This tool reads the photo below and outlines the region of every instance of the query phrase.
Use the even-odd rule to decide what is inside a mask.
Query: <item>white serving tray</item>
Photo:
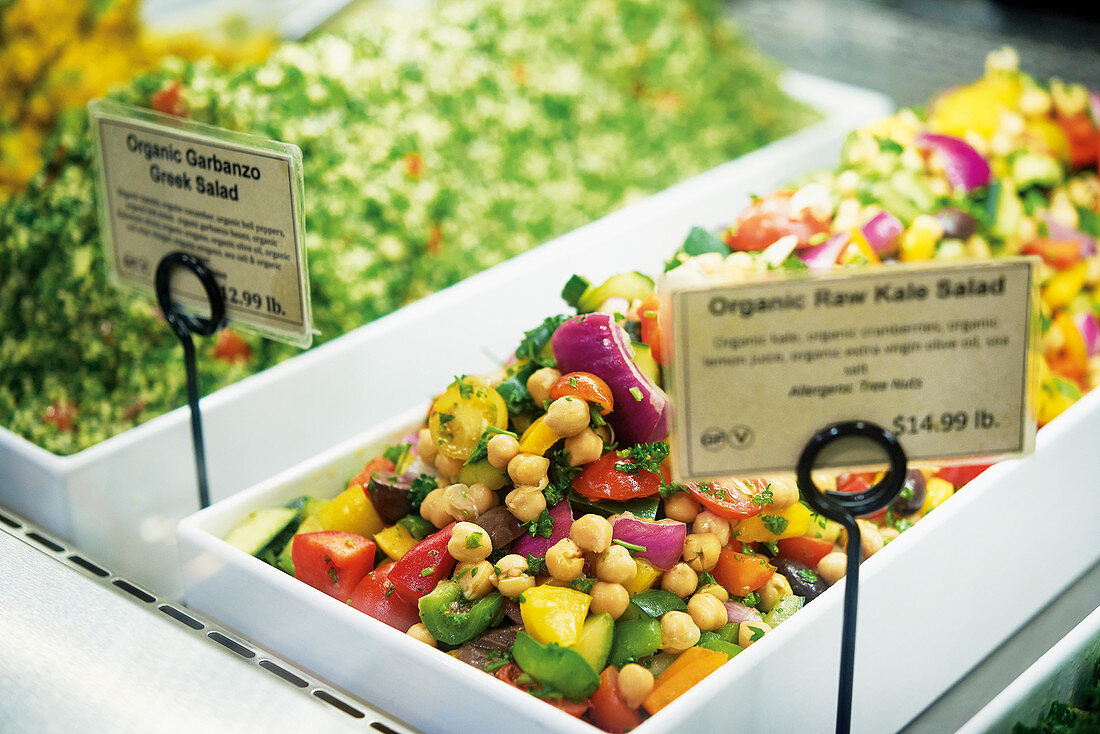
[[[878,734],[902,728],[1100,558],[1100,492],[1096,492],[1100,461],[1094,440],[1100,429],[1100,394],[1097,390],[1039,432],[1035,454],[994,466],[862,565],[852,731]],[[506,730],[518,720],[531,732],[594,732],[592,727],[411,639],[224,543],[220,537],[251,510],[279,505],[304,492],[333,497],[380,447],[405,431],[423,415],[423,405],[180,523],[179,536],[187,603],[424,731]],[[832,731],[835,714],[843,583],[839,584],[636,730],[644,733],[725,730],[733,720],[742,731]]]
[[[1100,607],[1089,615],[964,725],[956,734],[1010,734],[1016,721],[1032,727],[1046,715],[1053,701],[1072,701],[1083,686],[1091,679],[1093,668],[1100,659]]]
[[[513,349],[523,332],[564,307],[557,294],[574,271],[596,280],[627,268],[656,272],[693,225],[718,226],[728,223],[752,193],[770,190],[802,172],[835,165],[843,138],[853,129],[894,109],[882,95],[809,75],[788,72],[783,81],[788,92],[824,113],[825,119],[811,127],[645,199],[301,355],[203,398],[202,404],[211,499],[214,503],[300,462],[424,399],[458,368],[471,372],[489,369]],[[198,509],[188,410],[181,408],[69,457],[58,457],[0,428],[0,506],[6,506],[74,543],[108,567],[173,599],[182,593],[174,533],[177,521]]]

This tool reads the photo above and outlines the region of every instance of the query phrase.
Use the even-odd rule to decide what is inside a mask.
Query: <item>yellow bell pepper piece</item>
[[[373,536],[377,545],[387,556],[395,561],[399,560],[413,547],[418,543],[416,539],[403,525],[396,525],[386,528]]]
[[[806,534],[809,529],[812,513],[803,503],[797,501],[795,504],[781,511],[769,510],[766,506],[762,514],[731,523],[731,536],[742,542],[773,542],[785,538],[800,537]]]
[[[542,417],[538,417],[524,432],[520,439],[520,452],[532,454],[543,455],[562,437],[546,426]]]
[[[943,235],[944,230],[941,224],[931,216],[920,214],[902,234],[899,243],[899,259],[906,262],[929,260],[935,256],[936,245]]]
[[[625,584],[624,586],[630,595],[634,595],[650,589],[661,575],[661,571],[643,559],[636,559],[637,570],[633,579]]]
[[[562,646],[569,646],[575,643],[581,634],[592,598],[587,594],[568,587],[558,587],[544,584],[527,590],[520,596],[520,613],[526,632],[537,641],[543,644],[557,643]]]
[[[947,499],[954,494],[955,490],[954,486],[950,482],[938,477],[932,477],[926,480],[926,497],[920,511],[922,516],[928,512],[941,504]]]
[[[325,530],[350,532],[366,537],[370,537],[383,530],[385,524],[378,514],[363,488],[357,485],[353,485],[322,507],[317,516]]]
[[[1083,289],[1087,278],[1088,263],[1083,261],[1067,269],[1056,272],[1047,282],[1042,289],[1042,299],[1045,305],[1054,310],[1064,307],[1072,301]]]

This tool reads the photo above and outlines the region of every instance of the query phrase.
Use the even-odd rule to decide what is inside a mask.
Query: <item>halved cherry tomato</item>
[[[801,562],[811,569],[815,568],[822,558],[833,551],[833,543],[826,539],[800,537],[780,539],[777,543],[780,557],[793,559]]]
[[[181,98],[182,84],[178,80],[155,92],[150,99],[150,105],[153,110],[178,117],[185,117],[188,111]]]
[[[837,476],[836,483],[836,491],[852,494],[863,492],[871,488],[876,481],[876,474],[872,472],[845,472]],[[886,507],[875,512],[859,516],[859,518],[875,521],[883,519],[886,513]]]
[[[1045,237],[1039,237],[1030,241],[1023,246],[1022,253],[1029,255],[1039,255],[1049,265],[1058,269],[1068,268],[1080,261],[1082,257],[1080,244],[1071,240],[1056,240]]]
[[[438,451],[446,456],[465,461],[473,451],[486,428],[490,426],[500,429],[507,429],[508,413],[502,397],[484,378],[473,376],[462,376],[456,378],[443,394],[437,397],[430,408],[428,424],[432,440],[438,447]]]
[[[662,349],[662,329],[660,311],[660,300],[655,291],[639,304],[638,313],[640,321],[642,342],[650,347],[651,354],[656,362],[663,365],[665,361]]]
[[[724,240],[733,250],[752,251],[764,250],[783,236],[794,235],[798,240],[798,250],[811,246],[815,237],[828,233],[830,226],[829,220],[817,220],[805,210],[792,217],[790,201],[795,191],[781,190],[763,198],[756,199],[740,213],[732,225],[723,235]]]
[[[726,519],[742,519],[758,515],[765,508],[763,504],[752,499],[767,489],[767,482],[757,479],[726,479],[704,484],[689,483],[685,485],[690,494],[712,513]]]
[[[600,675],[600,685],[590,698],[591,705],[590,716],[594,723],[607,732],[618,734],[632,730],[641,724],[642,718],[638,710],[630,707],[623,697],[617,683],[618,669],[614,666],[608,666]]]
[[[1100,131],[1087,113],[1083,112],[1077,115],[1065,116],[1059,116],[1055,119],[1065,135],[1068,145],[1068,156],[1070,164],[1076,168],[1085,167],[1097,162],[1098,152],[1100,145]]]
[[[411,549],[395,564],[389,579],[396,588],[398,593],[408,600],[418,600],[423,596],[433,591],[439,581],[450,576],[456,562],[447,549],[454,522],[427,537]]]
[[[762,557],[740,553],[724,547],[720,552],[718,561],[712,572],[715,579],[732,595],[743,596],[762,587],[776,572],[776,568],[767,563]]]
[[[975,464],[973,465],[952,466],[940,468],[934,476],[942,479],[953,485],[956,489],[960,488],[971,481],[993,464]]]
[[[524,673],[517,664],[511,662],[502,666],[494,674],[496,678],[510,685],[526,692],[530,690],[531,686],[520,684],[517,679]],[[543,700],[568,714],[579,718],[589,710],[589,701],[574,702],[564,698],[558,699],[548,698]]]
[[[613,394],[610,388],[603,379],[589,372],[572,372],[561,376],[551,387],[549,394],[550,399],[555,400],[562,397],[571,396],[599,406],[601,415],[606,415],[612,412],[614,404]]]
[[[230,329],[224,329],[218,332],[213,350],[213,358],[229,364],[239,364],[248,362],[252,355],[251,347],[238,333]]]
[[[366,575],[354,589],[347,602],[352,607],[402,632],[406,632],[410,627],[420,621],[418,606],[416,601],[406,599],[397,592],[389,576],[395,564],[387,564]]]
[[[365,487],[369,486],[371,476],[376,472],[381,471],[394,471],[395,467],[393,462],[380,455],[371,459],[357,475],[351,479],[348,487],[353,486]]]
[[[609,451],[594,462],[585,466],[583,470],[573,479],[573,488],[585,498],[595,500],[626,500],[650,496],[658,493],[662,477],[657,473],[641,470],[636,474],[620,471],[614,467],[618,462],[622,461],[615,451]]]
[[[296,578],[342,601],[346,601],[360,581],[373,569],[377,545],[373,541],[353,533],[338,531],[322,531],[295,535],[292,541],[292,559]]]

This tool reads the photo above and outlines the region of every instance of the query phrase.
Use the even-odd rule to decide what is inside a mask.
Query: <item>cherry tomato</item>
[[[609,665],[600,675],[600,685],[590,698],[591,705],[590,718],[603,730],[617,734],[630,731],[641,724],[642,718],[638,710],[629,706],[623,697],[617,683],[619,669]]]
[[[375,472],[382,471],[394,471],[395,467],[394,463],[382,456],[376,456],[369,461],[364,467],[349,483],[349,487],[355,485],[366,488],[365,487],[369,486],[370,478]]]
[[[238,333],[230,329],[224,329],[218,332],[213,350],[213,358],[231,364],[240,364],[248,362],[252,355],[251,347]]]
[[[742,519],[758,515],[764,508],[764,504],[753,500],[767,489],[767,483],[759,479],[725,479],[701,485],[694,483],[689,483],[685,486],[695,499],[714,514],[727,519]]]
[[[756,199],[740,213],[732,225],[723,235],[724,240],[733,250],[756,251],[765,249],[783,236],[794,235],[798,240],[798,249],[812,246],[814,238],[829,232],[830,222],[816,219],[805,210],[792,217],[790,201],[794,191],[782,190],[765,197]]]
[[[618,462],[623,461],[614,450],[606,453],[596,461],[588,465],[573,479],[573,488],[584,497],[594,500],[626,500],[650,496],[659,492],[661,478],[658,473],[641,470],[635,474],[620,471],[614,467]]]
[[[869,489],[874,485],[877,475],[873,472],[845,472],[837,476],[836,483],[836,491],[852,494],[863,492]],[[874,521],[885,519],[886,507],[875,512],[859,516],[859,518]]]
[[[507,429],[508,414],[506,406],[500,394],[482,378],[474,376],[457,377],[442,395],[436,398],[430,409],[428,424],[432,439],[438,447],[438,451],[448,457],[464,460],[472,453],[485,429],[490,426],[500,429]]]
[[[638,309],[640,321],[642,342],[650,347],[651,353],[655,361],[659,364],[665,364],[664,354],[662,350],[662,329],[660,313],[660,300],[655,292],[642,301]]]
[[[410,627],[420,621],[418,606],[416,600],[407,600],[398,593],[389,578],[389,574],[394,569],[394,564],[387,564],[366,575],[354,589],[347,602],[350,606],[402,632],[406,632]]]
[[[549,394],[550,399],[555,400],[561,397],[571,396],[599,406],[601,415],[606,415],[613,411],[614,401],[612,391],[603,379],[589,372],[572,372],[561,376],[550,389]]]
[[[153,110],[178,117],[186,117],[187,109],[181,97],[182,85],[180,81],[176,81],[154,93],[151,98],[150,105]]]

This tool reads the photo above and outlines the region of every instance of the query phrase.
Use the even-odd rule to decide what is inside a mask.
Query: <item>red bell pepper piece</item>
[[[352,533],[337,531],[323,531],[312,533],[305,533],[294,536],[291,554],[296,578],[342,601],[346,601],[353,590],[374,566],[376,547],[374,542],[362,536]]]
[[[573,488],[585,498],[593,500],[626,500],[650,496],[658,493],[660,487],[661,477],[658,473],[640,470],[636,474],[620,471],[614,466],[622,460],[615,451],[609,451],[594,462],[585,466],[583,470],[573,479]]]
[[[944,467],[938,470],[934,476],[942,479],[950,483],[957,489],[968,483],[993,464],[975,464],[973,465],[968,465]]]
[[[822,558],[833,551],[833,543],[827,540],[816,538],[799,537],[782,539],[777,542],[780,556],[799,561],[811,569],[815,569]]]
[[[450,576],[456,562],[447,549],[454,522],[437,532],[427,537],[411,549],[396,563],[389,577],[398,594],[410,601],[416,601],[433,590],[439,581]]]
[[[735,552],[729,548],[723,548],[720,552],[718,561],[712,572],[715,579],[733,595],[743,596],[763,586],[776,573],[776,568],[767,563],[762,557]]]
[[[600,686],[590,698],[591,707],[590,716],[595,724],[606,731],[618,734],[632,730],[641,724],[642,720],[639,710],[629,706],[623,697],[617,683],[618,669],[609,665],[600,675]]]

